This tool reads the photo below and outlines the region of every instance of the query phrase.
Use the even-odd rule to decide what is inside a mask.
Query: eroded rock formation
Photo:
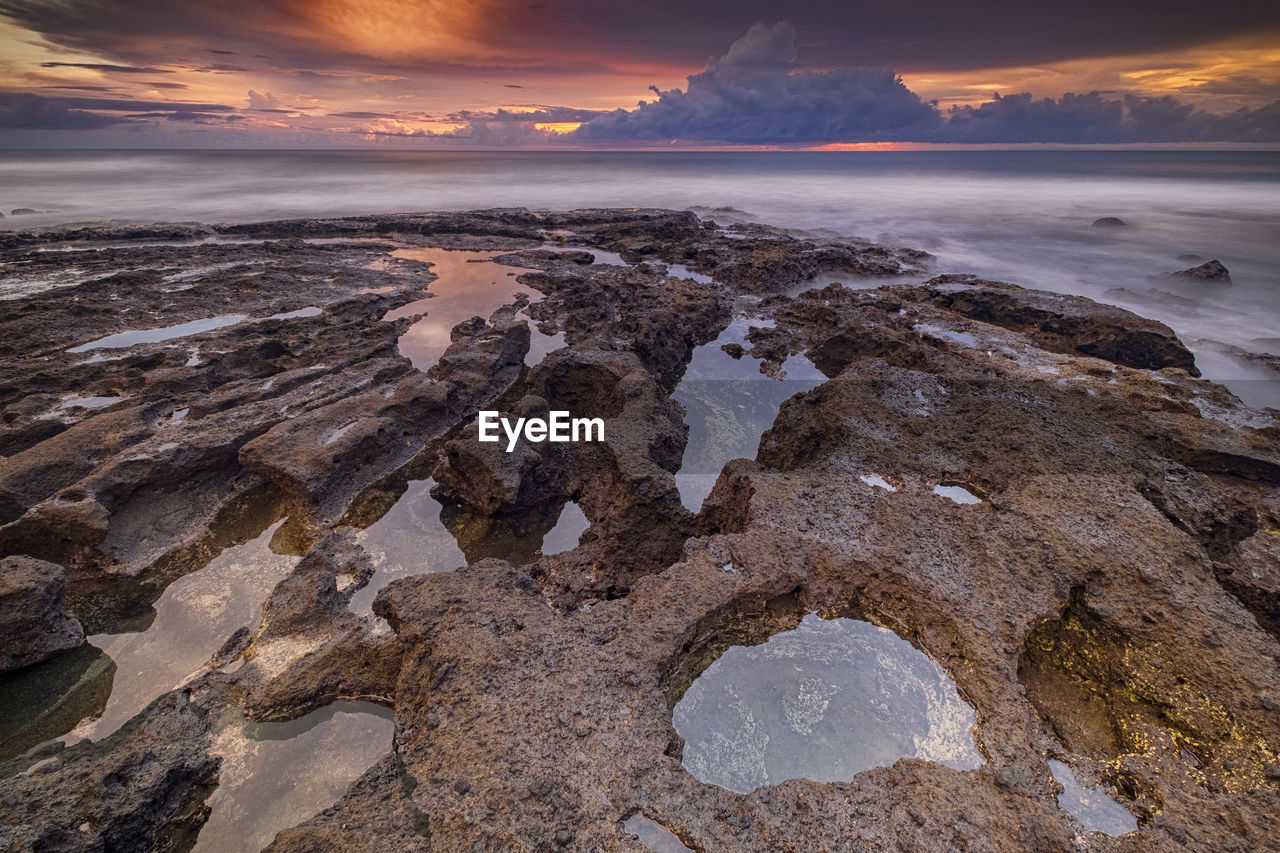
[[[279,522],[272,546],[299,559],[250,624],[226,639],[205,668],[110,737],[69,747],[45,746],[0,765],[0,839],[15,849],[186,849],[219,777],[212,732],[227,713],[290,720],[339,699],[363,699],[395,708],[394,743],[337,803],[277,837],[271,850],[641,850],[620,824],[640,812],[696,850],[1069,850],[1082,830],[1057,803],[1050,756],[1119,799],[1142,824],[1137,834],[1087,837],[1091,850],[1275,850],[1271,821],[1280,809],[1280,423],[1197,377],[1193,357],[1168,327],[1097,303],[959,275],[927,279],[927,255],[746,225],[730,231],[680,211],[505,211],[203,226],[111,227],[4,235],[11,277],[38,276],[75,265],[85,283],[10,300],[0,390],[0,541],[6,552],[65,565],[70,610],[94,630],[119,630],[145,615],[167,584]],[[830,784],[793,779],[742,795],[699,782],[683,769],[669,708],[722,649],[794,626],[805,612],[857,616],[894,629],[936,657],[976,709],[981,768],[964,772],[914,758]],[[828,380],[784,402],[753,458],[730,461],[697,515],[682,507],[676,479],[689,430],[672,394],[694,352],[742,316],[757,325],[731,353],[779,377],[789,356],[806,356]],[[439,363],[423,374],[396,350],[410,321],[381,318],[420,297],[431,276],[422,264],[390,254],[404,245],[495,251],[537,295],[456,325]],[[376,572],[359,536],[414,482],[431,476],[467,564],[394,580],[361,616],[348,603]],[[481,407],[524,416],[560,409],[606,421],[605,443],[480,444],[473,420]],[[130,328],[168,326],[226,313],[248,317],[223,328],[117,350],[67,351]],[[570,500],[590,522],[577,547],[554,556],[501,544],[540,538]],[[916,285],[805,288],[816,273],[915,276]],[[531,324],[564,344],[530,367]],[[225,241],[142,247],[127,242],[217,237]],[[933,489],[961,486],[979,502],[959,505]],[[593,263],[592,248],[620,254],[628,266]],[[83,252],[37,252],[55,242]]]

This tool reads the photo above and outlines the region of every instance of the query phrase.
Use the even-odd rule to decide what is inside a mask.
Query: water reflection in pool
[[[690,849],[682,843],[674,833],[661,824],[637,812],[623,822],[624,831],[635,836],[637,841],[651,853],[689,853]]]
[[[101,348],[122,348],[144,343],[153,343],[201,333],[239,323],[246,319],[248,315],[223,315],[183,323],[163,328],[131,330],[114,334],[68,349],[68,353],[79,353]]]
[[[847,780],[861,770],[890,765],[902,757],[919,757],[965,771],[982,764],[972,734],[976,716],[941,666],[893,632],[862,621],[842,618],[825,620],[810,614],[793,630],[777,633],[758,646],[732,646],[693,682],[673,710],[674,727],[686,741],[682,763],[697,779],[741,792],[795,778],[823,781]]]
[[[1113,836],[1123,835],[1138,828],[1137,820],[1127,809],[1100,790],[1086,788],[1077,781],[1069,766],[1062,762],[1050,758],[1049,766],[1054,779],[1065,789],[1057,798],[1059,806],[1076,818],[1087,831],[1098,832]]]
[[[154,605],[156,616],[148,628],[140,633],[102,634],[89,637],[89,642],[109,656],[117,666],[113,688],[101,716],[82,724],[73,734],[96,741],[112,733],[160,695],[174,689],[198,672],[234,631],[243,626],[257,626],[262,604],[276,584],[287,575],[298,561],[298,556],[275,554],[268,543],[284,521],[278,521],[251,541],[225,549],[206,566],[172,582]]]
[[[209,798],[210,816],[200,833],[192,853],[256,853],[269,844],[278,832],[303,822],[338,800],[358,777],[390,750],[393,727],[391,711],[369,702],[337,702],[293,721],[280,723],[253,723],[230,711],[217,732],[213,751],[222,758],[218,787]]]
[[[0,761],[14,757],[36,745],[64,734],[86,717],[101,713],[111,693],[116,666],[109,656],[92,646],[87,645],[16,672],[0,676]]]
[[[404,493],[382,517],[356,535],[357,541],[373,561],[375,573],[370,581],[353,595],[349,608],[356,614],[369,614],[378,591],[395,579],[427,572],[454,570],[468,561],[441,519],[442,505],[431,496],[430,491],[435,481],[428,479],[410,481]]]
[[[759,360],[746,356],[735,360],[721,348],[731,343],[750,348],[746,336],[751,326],[764,326],[765,322],[740,318],[731,323],[715,341],[696,348],[691,361],[672,397],[684,406],[689,430],[688,442],[676,480],[683,504],[692,511],[697,511],[712,488],[725,463],[734,458],[754,458],[763,432],[772,426],[782,403],[795,394],[812,389],[827,379],[804,356],[792,356],[782,365],[787,376],[781,381],[759,373]]]
[[[393,251],[391,257],[428,263],[437,278],[426,287],[431,295],[388,312],[383,319],[388,321],[425,314],[399,338],[399,350],[417,369],[425,372],[436,363],[449,345],[451,330],[459,323],[476,316],[487,319],[494,311],[521,295],[536,303],[542,295],[518,282],[516,276],[529,270],[492,263],[491,259],[501,253],[422,248],[406,248]],[[531,330],[531,347],[525,363],[534,365],[548,352],[563,345],[563,334],[546,335],[526,316]]]

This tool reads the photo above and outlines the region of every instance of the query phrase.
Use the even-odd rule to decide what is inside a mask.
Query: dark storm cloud
[[[187,84],[167,82],[147,81],[145,85],[159,89],[174,89],[176,90],[189,88]]]
[[[891,70],[862,68],[840,69],[820,73],[791,71],[796,54],[795,30],[788,21],[771,26],[757,23],[720,58],[710,61],[705,71],[688,77],[688,90],[668,90],[633,111],[617,110],[587,123],[576,134],[586,139],[678,139],[740,143],[803,143],[915,138],[933,132],[939,120],[937,110],[909,90]]]
[[[88,110],[115,111],[214,112],[234,112],[235,108],[227,105],[204,103],[174,102],[80,97],[57,97],[45,99],[66,108]]]
[[[687,90],[658,91],[659,98],[630,111],[618,110],[588,121],[573,136],[591,140],[679,140],[741,144],[812,144],[867,141],[991,143],[1253,142],[1280,141],[1280,101],[1260,109],[1244,109],[1223,116],[1206,113],[1171,97],[1108,96],[1098,91],[1037,100],[1028,94],[1000,96],[978,106],[955,107],[945,114],[910,91],[891,71],[879,69],[840,69],[819,73],[794,71],[795,31],[788,22],[770,26],[756,24],[719,59],[710,60],[705,71],[689,77]]]
[[[236,114],[219,114],[195,112],[147,112],[129,114],[124,117],[131,120],[158,119],[174,122],[209,124],[243,120],[243,116]]]
[[[87,130],[98,129],[125,122],[120,118],[99,116],[85,111],[70,108],[64,103],[64,99],[48,98],[26,93],[0,93],[0,129],[49,130]]]
[[[41,63],[42,68],[77,68],[116,73],[143,74],[162,74],[175,73],[171,70],[148,67],[125,66],[111,64],[89,63],[59,62],[55,61]]]
[[[165,120],[175,122],[186,122],[204,124],[215,124],[230,121],[243,120],[243,116],[235,115],[227,115],[199,112],[184,112],[164,114]]]
[[[1028,93],[996,97],[991,101],[975,107],[952,108],[946,128],[948,138],[965,142],[1079,142],[1172,141],[1176,138],[1187,139],[1194,131],[1191,106],[1178,103],[1171,98],[1145,99],[1133,97],[1109,99],[1097,92],[1080,95],[1069,93],[1058,99],[1033,99]]]
[[[1273,142],[1280,141],[1280,99],[1266,106],[1253,109],[1244,108],[1217,118],[1216,127],[1221,134],[1229,134],[1229,138],[1244,141]]]
[[[62,0],[0,0],[0,11],[20,25],[43,35],[51,42],[64,47],[137,62],[176,61],[179,57],[170,55],[174,50],[184,54],[192,41],[254,41],[257,28],[247,24],[252,21],[262,24],[271,20],[272,0],[260,4],[247,0],[209,3],[202,0]],[[265,15],[253,15],[259,4],[268,9]],[[285,18],[276,14],[275,22],[283,25]],[[274,0],[275,7],[284,6],[284,0]]]
[[[1024,0],[871,0],[860,2],[790,2],[779,0],[649,0],[641,7],[632,0],[551,0],[533,7],[522,0],[494,0],[476,36],[522,62],[484,61],[495,68],[525,65],[529,56],[565,56],[565,45],[573,45],[573,62],[564,62],[565,71],[575,69],[577,60],[630,61],[689,65],[717,52],[726,32],[743,32],[755,21],[790,18],[807,37],[803,54],[811,67],[894,67],[900,70],[949,70],[1043,64],[1072,58],[1170,50],[1219,38],[1280,30],[1280,4],[1246,0],[1220,0],[1211,7],[1189,0],[1075,0],[1071,3],[1029,3]],[[193,49],[219,52],[222,45],[233,44],[246,54],[271,55],[280,67],[320,67],[349,53],[346,43],[318,44],[297,27],[300,5],[293,0],[0,0],[0,12],[57,44],[137,64],[179,61]]]
[[[900,71],[972,69],[1044,64],[1068,59],[1170,50],[1232,36],[1253,35],[1280,30],[1280,4],[1258,0],[1223,0],[1210,6],[1191,0],[1074,0],[1070,3],[1015,0],[864,0],[857,2],[762,0],[649,0],[641,7],[632,0],[553,0],[535,14],[514,9],[508,14],[510,44],[556,36],[602,50],[607,55],[638,57],[670,63],[698,62],[719,52],[725,33],[743,32],[755,21],[789,19],[804,36],[803,55],[809,67],[893,67]]]
[[[1112,100],[1095,91],[1087,94],[1067,94],[1058,99],[1034,99],[1026,93],[1001,97],[975,107],[953,107],[938,137],[944,141],[979,143],[985,142],[1119,143],[1140,142],[1272,142],[1280,140],[1280,101],[1259,109],[1243,109],[1223,115],[1205,113],[1172,97],[1149,98],[1130,95]]]

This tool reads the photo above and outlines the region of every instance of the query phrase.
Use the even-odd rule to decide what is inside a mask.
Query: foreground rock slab
[[[188,849],[221,772],[209,721],[241,713],[254,720],[292,720],[339,700],[367,700],[395,709],[395,740],[338,801],[277,836],[269,850],[642,851],[625,825],[640,814],[697,851],[856,850],[1270,850],[1280,791],[1280,421],[1198,378],[1193,356],[1170,328],[1107,305],[968,276],[930,276],[926,254],[748,225],[724,228],[683,211],[499,211],[204,226],[111,227],[7,234],[0,246],[19,284],[79,264],[84,283],[16,298],[0,363],[0,545],[24,565],[66,566],[67,608],[92,631],[136,629],[165,585],[278,523],[271,547],[299,558],[260,610],[182,684],[157,687],[158,700],[119,732],[93,744],[45,745],[0,766],[0,839],[16,849]],[[962,771],[912,757],[829,784],[790,778],[741,794],[699,782],[685,770],[670,708],[728,645],[758,643],[812,614],[861,618],[896,631],[941,663],[974,710],[980,767]],[[752,458],[730,460],[698,513],[684,508],[676,484],[690,427],[673,395],[698,347],[710,347],[733,320],[750,328],[730,354],[772,383],[803,357],[826,379],[783,402]],[[432,269],[395,253],[406,246],[489,251],[532,292],[455,326],[440,362],[423,374],[397,351],[409,321],[382,317],[431,293]],[[466,563],[430,572],[405,564],[388,584],[363,533],[407,495],[432,496]],[[477,441],[477,409],[528,417],[559,409],[604,420],[606,442],[505,448]],[[1138,831],[1114,837],[1089,832],[1060,805],[1051,759],[1133,815]],[[227,315],[246,318],[176,340],[68,353],[109,335]],[[574,549],[545,556],[538,545],[570,501],[589,523]],[[808,288],[816,275],[908,279],[904,285]],[[561,345],[529,359],[533,329]],[[374,598],[371,616],[351,610],[358,590]],[[141,247],[139,240],[205,242]]]

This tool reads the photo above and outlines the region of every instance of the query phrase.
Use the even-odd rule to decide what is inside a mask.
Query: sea
[[[1280,319],[1280,152],[1184,150],[1020,150],[897,151],[395,152],[363,151],[0,151],[0,228],[10,229],[112,220],[148,222],[241,222],[280,218],[494,208],[659,207],[690,210],[722,223],[761,222],[822,235],[838,235],[924,249],[936,256],[936,273],[971,273],[1029,287],[1087,296],[1167,323],[1189,345],[1204,376],[1224,383],[1249,405],[1280,407]],[[1166,275],[1216,258],[1230,270],[1231,283],[1183,283]],[[1124,227],[1095,227],[1101,217],[1119,217]]]

